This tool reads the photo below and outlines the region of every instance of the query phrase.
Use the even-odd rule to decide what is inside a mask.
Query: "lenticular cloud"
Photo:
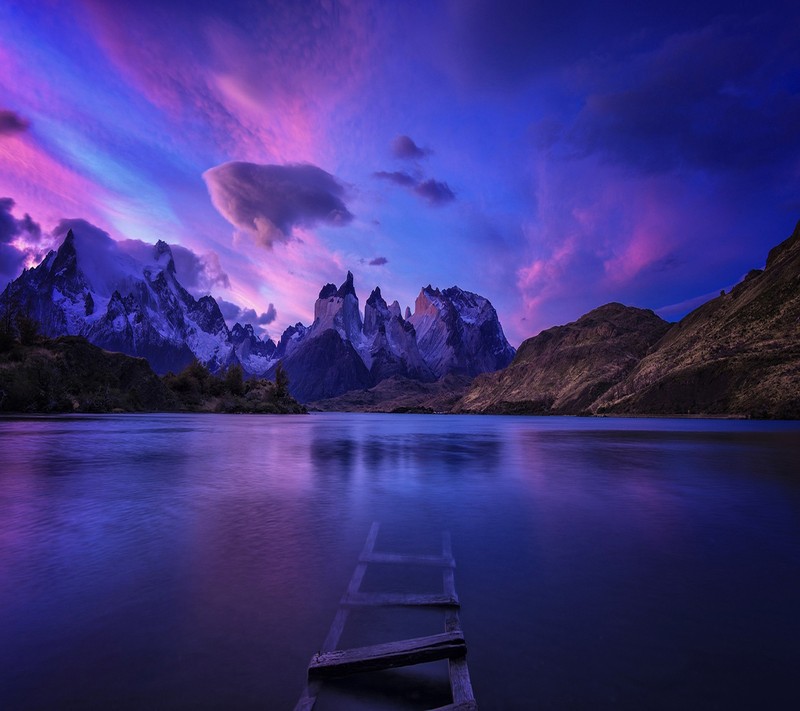
[[[354,218],[344,203],[345,188],[335,177],[318,167],[310,164],[264,165],[242,162],[229,162],[208,170],[203,174],[214,206],[232,225],[252,235],[263,246],[271,248],[277,243],[290,241],[295,226],[313,226],[317,224],[342,225]]]

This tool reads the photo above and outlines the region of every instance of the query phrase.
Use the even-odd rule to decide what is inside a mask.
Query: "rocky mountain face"
[[[377,286],[366,301],[363,320],[351,272],[340,287],[327,283],[318,294],[311,327],[298,323],[286,329],[278,343],[260,339],[249,323],[228,328],[217,303],[210,295],[196,300],[178,281],[171,248],[160,240],[147,258],[133,257],[112,240],[70,231],[59,249],[50,253],[38,267],[24,272],[0,297],[0,308],[20,309],[38,321],[44,336],[79,335],[103,349],[146,358],[157,373],[178,372],[195,359],[215,372],[240,363],[246,375],[273,377],[280,362],[289,376],[291,394],[304,402],[333,397],[353,389],[366,389],[392,376],[428,383],[449,373],[472,375],[506,366],[515,352],[506,340],[495,311],[487,299],[454,287],[441,291],[427,287],[420,292],[415,313],[403,315],[397,301],[388,305]],[[424,335],[420,340],[415,322]]]
[[[669,331],[654,350],[641,360],[625,379],[611,388],[593,404],[591,410],[598,413],[648,413],[729,414],[776,418],[800,418],[800,226],[799,222],[792,235],[770,252],[764,270],[753,270],[732,290],[708,302],[686,316]]]
[[[472,376],[504,368],[512,361],[515,351],[506,340],[495,311],[490,302],[482,296],[454,287],[440,291],[429,286],[422,289],[416,300],[414,313],[408,320],[416,330],[420,353],[437,379],[448,373],[454,373]]]
[[[694,414],[784,418],[800,418],[800,222],[790,237],[771,251],[764,270],[753,270],[736,287],[699,307],[676,324],[668,325],[651,312],[612,303],[590,312],[573,323],[550,329],[522,343],[512,365],[503,371],[476,378],[467,394],[455,405],[454,411],[548,414]]]
[[[171,248],[161,240],[155,245],[150,260],[142,262],[118,249],[112,239],[102,246],[102,260],[97,253],[100,249],[70,230],[59,249],[50,253],[39,266],[25,272],[7,287],[0,299],[0,308],[13,303],[38,321],[45,336],[80,335],[103,349],[146,358],[156,372],[178,371],[196,358],[214,371],[240,361],[250,373],[260,374],[266,370],[269,350],[274,351],[274,344],[260,341],[249,326],[228,329],[216,301],[209,295],[196,300],[177,280]]]
[[[403,316],[398,301],[388,304],[377,286],[366,301],[362,320],[352,274],[348,272],[345,282],[338,288],[333,284],[324,285],[314,307],[315,321],[307,328],[298,323],[283,334],[274,356],[289,374],[291,393],[304,403],[338,396],[352,390],[364,390],[391,378],[427,383],[450,373],[472,374],[502,367],[512,359],[514,350],[505,339],[495,311],[487,299],[454,287],[442,293],[429,287],[421,292],[433,294],[436,303],[425,300],[423,308],[428,312]],[[413,322],[419,314],[419,321],[431,336],[423,344]]]
[[[669,330],[670,325],[651,311],[611,303],[593,310],[573,323],[551,328],[523,342],[510,366],[504,370],[476,378],[468,392],[455,406],[455,410],[491,413],[574,414],[586,413],[595,401],[613,385],[622,381],[648,351]]]
[[[246,372],[253,374],[261,374],[266,372],[272,364],[277,347],[275,343],[269,339],[263,340],[255,334],[253,327],[250,323],[243,325],[236,323],[230,331],[229,339],[238,360]]]

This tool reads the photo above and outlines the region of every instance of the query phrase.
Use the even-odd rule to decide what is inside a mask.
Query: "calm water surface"
[[[442,530],[451,531],[473,687],[482,709],[800,709],[800,424],[729,421],[593,419],[317,414],[308,416],[142,415],[0,419],[0,709],[291,709],[300,694],[309,658],[322,644],[372,521],[382,521],[379,550],[436,553]],[[441,664],[330,686],[317,708],[428,708],[448,702]],[[441,631],[441,615],[373,612],[354,617],[343,643],[361,644]],[[401,575],[375,566],[364,581],[364,589],[427,589],[437,583],[425,569]],[[384,706],[383,688],[400,692],[402,704]]]

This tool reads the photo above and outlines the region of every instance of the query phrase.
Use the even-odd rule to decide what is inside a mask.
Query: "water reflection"
[[[800,426],[780,423],[339,415],[299,417],[148,416],[0,419],[0,708],[184,708],[197,706],[291,708],[302,685],[308,659],[323,640],[372,520],[383,521],[378,549],[433,552],[443,529],[451,531],[474,685],[482,708],[526,709],[529,700],[550,708],[753,708],[800,704],[794,679],[800,622],[795,600],[800,584]],[[383,688],[404,685],[400,671],[375,688],[365,679],[334,688],[331,704],[340,708],[371,708]],[[365,581],[371,585],[412,583],[386,574]],[[425,695],[438,694],[435,674],[420,686]],[[375,623],[369,633],[389,634],[389,623]]]
[[[328,427],[320,424],[314,428],[312,440],[309,445],[311,458],[319,475],[337,474],[344,477],[363,469],[368,477],[379,477],[385,474],[413,471],[416,476],[457,475],[461,477],[475,474],[480,475],[495,474],[502,460],[504,440],[495,433],[485,433],[389,432],[379,429],[365,436],[364,431],[344,432],[338,427],[333,433]]]

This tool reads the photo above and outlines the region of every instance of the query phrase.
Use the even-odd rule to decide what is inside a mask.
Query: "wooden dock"
[[[460,607],[454,584],[454,562],[449,532],[442,533],[442,552],[440,556],[395,554],[374,551],[380,525],[376,521],[371,528],[351,579],[321,650],[311,658],[308,668],[308,682],[294,711],[311,711],[321,690],[323,680],[358,673],[363,673],[448,659],[452,703],[432,711],[473,711],[477,709],[470,680],[466,659],[467,649],[460,623],[458,611]],[[350,612],[357,607],[379,607],[384,606],[440,608],[444,611],[444,632],[433,635],[349,649],[339,649],[338,645]],[[370,563],[435,566],[442,569],[443,592],[435,594],[369,593],[359,591],[367,568]]]

